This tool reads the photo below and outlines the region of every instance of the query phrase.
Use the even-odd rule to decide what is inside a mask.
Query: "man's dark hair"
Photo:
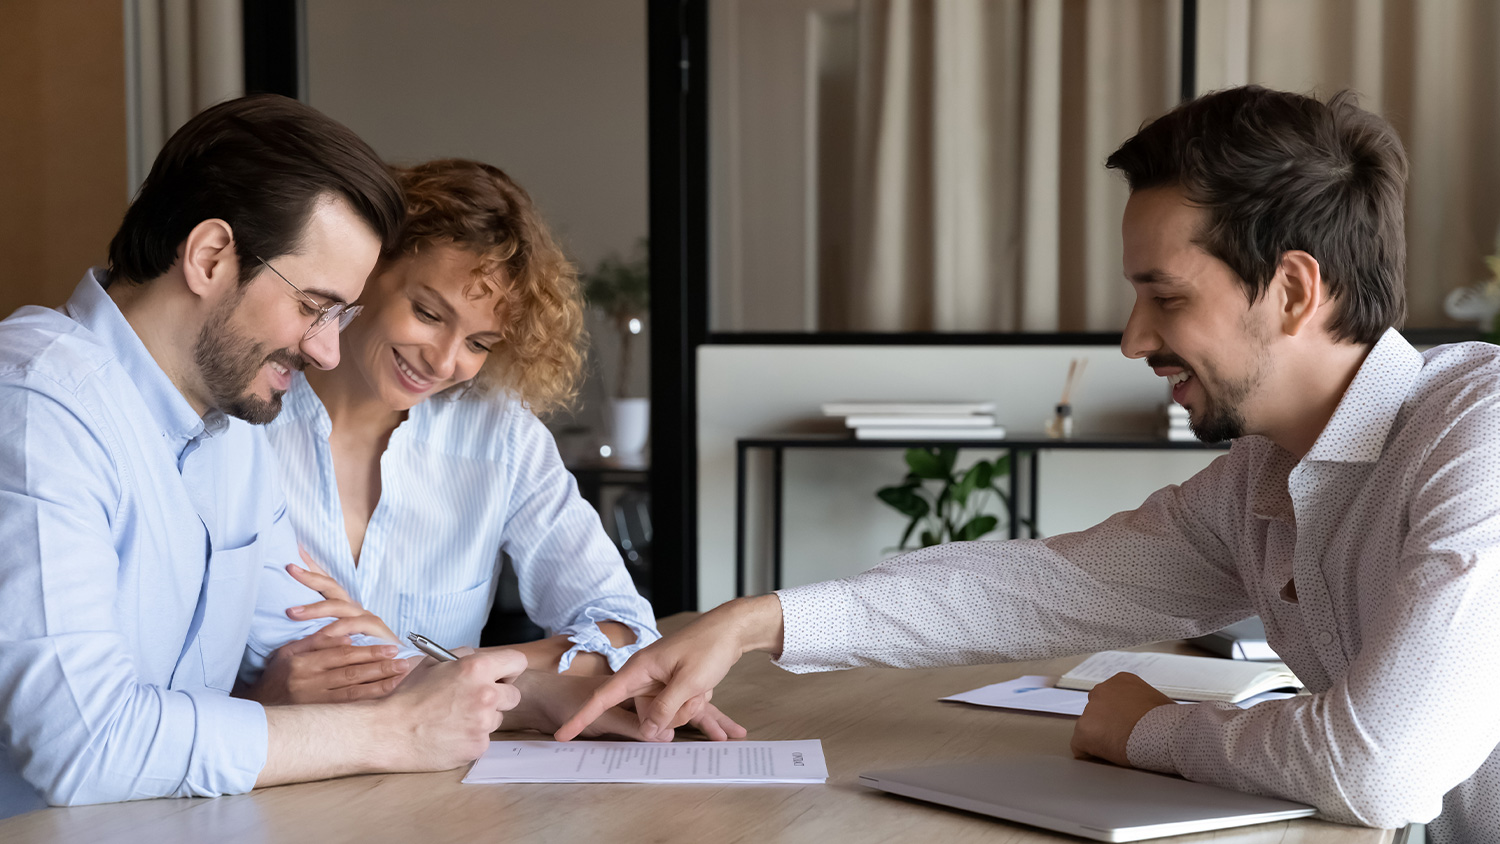
[[[1303,250],[1315,258],[1337,313],[1328,327],[1336,339],[1373,344],[1387,328],[1400,325],[1406,316],[1404,202],[1408,160],[1395,130],[1382,118],[1358,107],[1355,94],[1341,91],[1326,103],[1302,95],[1247,86],[1212,93],[1181,105],[1148,124],[1109,157],[1105,166],[1125,172],[1131,191],[1167,186],[1178,187],[1188,201],[1206,209],[1208,219],[1196,242],[1240,276],[1252,303],[1265,293],[1285,251]]]
[[[128,210],[109,248],[109,281],[142,283],[165,274],[175,261],[177,249],[194,227],[206,219],[224,219],[233,230],[242,285],[260,268],[256,256],[269,260],[296,251],[308,217],[321,197],[332,195],[345,199],[381,240],[383,248],[392,247],[404,216],[404,202],[400,189],[377,154],[348,128],[299,101],[275,95],[255,95],[218,104],[195,116],[169,138]]]

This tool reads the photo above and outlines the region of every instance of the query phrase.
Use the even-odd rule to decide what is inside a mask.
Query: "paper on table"
[[[1081,715],[1088,701],[1088,692],[1055,688],[1056,677],[1029,675],[1023,677],[942,698],[945,701],[954,701],[983,706],[1077,716]],[[1237,705],[1244,709],[1265,701],[1294,697],[1292,692],[1268,692],[1240,701]]]
[[[991,707],[1017,709],[1075,716],[1081,715],[1087,703],[1088,693],[1055,688],[1056,677],[1029,675],[1009,681],[991,685],[943,698],[944,701],[953,701]]]
[[[545,741],[492,741],[484,755],[475,762],[463,783],[824,783],[828,775],[820,740],[758,741],[657,743],[590,741],[561,742]]]

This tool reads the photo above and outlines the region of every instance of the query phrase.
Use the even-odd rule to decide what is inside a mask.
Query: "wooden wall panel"
[[[128,204],[123,6],[118,0],[0,0],[0,317],[25,304],[61,305],[88,267],[105,261],[108,244]]]

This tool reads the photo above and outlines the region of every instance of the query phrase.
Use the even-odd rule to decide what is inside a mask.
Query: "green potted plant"
[[[994,460],[981,460],[966,469],[955,470],[958,449],[953,447],[907,448],[905,458],[909,471],[901,483],[879,489],[876,496],[910,520],[902,534],[896,550],[905,552],[914,533],[920,540],[920,548],[952,541],[979,540],[997,528],[1010,505],[1009,495],[1000,488],[999,481],[1008,475],[1011,469],[1009,455],[1003,455]],[[1024,521],[1034,532],[1035,523]],[[991,509],[1000,504],[998,511]]]
[[[649,430],[649,398],[629,396],[629,383],[635,338],[642,330],[642,322],[648,313],[650,290],[648,240],[641,238],[628,258],[613,254],[601,260],[594,270],[582,275],[584,297],[589,305],[602,313],[616,329],[620,343],[614,394],[611,404],[612,439],[618,456],[628,458],[638,455],[644,447]]]

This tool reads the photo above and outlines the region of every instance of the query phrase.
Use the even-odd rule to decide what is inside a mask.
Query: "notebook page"
[[[1278,686],[1299,685],[1283,663],[1258,663],[1172,654],[1107,651],[1096,654],[1062,677],[1059,687],[1088,689],[1119,672],[1135,673],[1151,685],[1169,693],[1173,690],[1211,693],[1216,697],[1230,698],[1240,691],[1257,687],[1261,690]]]

